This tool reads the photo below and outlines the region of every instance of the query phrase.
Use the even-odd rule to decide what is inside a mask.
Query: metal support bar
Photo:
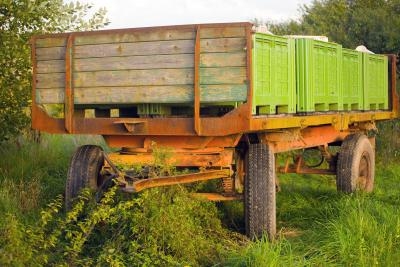
[[[252,37],[253,35],[251,26],[247,26],[246,29],[246,48],[247,52],[246,59],[246,65],[247,91],[247,98],[248,110],[246,114],[246,115],[249,120],[252,116],[253,91],[253,72],[252,67],[253,39]]]
[[[278,172],[281,173],[289,173],[304,174],[308,174],[329,175],[336,175],[336,171],[331,169],[322,169],[312,168],[305,166],[302,157],[300,157],[296,160],[295,164],[289,164],[289,160],[287,160],[284,166],[278,168]]]
[[[200,114],[200,79],[199,75],[200,67],[200,26],[197,26],[196,29],[195,49],[194,58],[194,126],[195,132],[199,135],[201,135]]]
[[[73,49],[74,35],[70,34],[67,41],[65,59],[65,99],[64,108],[65,128],[69,134],[74,132],[74,104],[73,79],[72,74],[73,70],[72,67]]]
[[[243,199],[243,194],[225,195],[217,193],[193,193],[193,196],[197,197],[204,198],[210,201],[224,201],[239,200]]]
[[[195,182],[199,181],[203,181],[222,178],[229,177],[231,174],[229,169],[218,170],[208,171],[190,174],[185,174],[181,175],[164,177],[145,179],[140,180],[133,183],[133,185],[127,185],[123,190],[127,192],[138,192],[149,188],[165,186]]]

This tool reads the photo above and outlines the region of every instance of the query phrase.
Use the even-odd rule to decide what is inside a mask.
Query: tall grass
[[[72,216],[59,211],[62,200],[58,196],[63,193],[67,166],[71,155],[76,146],[92,142],[93,138],[62,136],[46,136],[42,144],[25,143],[19,148],[12,144],[4,144],[0,149],[0,212],[0,265],[9,266],[44,265],[43,263],[83,265],[88,264],[132,266],[145,265],[238,266],[396,266],[400,264],[400,197],[398,184],[400,180],[400,164],[378,160],[374,193],[346,195],[336,192],[334,176],[294,175],[279,175],[281,190],[278,194],[277,202],[279,237],[274,243],[269,243],[265,238],[251,242],[239,234],[243,232],[243,205],[239,202],[213,204],[190,198],[184,187],[147,190],[138,195],[113,196],[111,202],[100,205],[85,204]],[[56,239],[48,239],[57,235]]]
[[[101,137],[93,136],[82,136],[44,135],[40,144],[24,140],[18,145],[12,142],[8,143],[3,143],[0,147],[0,211],[5,212],[20,213],[26,215],[34,215],[39,207],[43,206],[59,194],[63,193],[65,182],[65,176],[71,155],[77,146],[94,142],[100,144],[104,143]]]

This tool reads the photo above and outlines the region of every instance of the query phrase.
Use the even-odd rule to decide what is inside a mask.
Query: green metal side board
[[[357,51],[343,48],[342,51],[342,75],[343,103],[343,109],[346,111],[362,110],[363,108],[364,97],[363,86],[363,59],[362,53]]]
[[[320,111],[337,111],[343,109],[342,82],[341,83],[342,57],[342,47],[338,44],[318,41],[310,39],[296,39],[296,60],[297,102],[297,112],[302,113]]]
[[[257,115],[268,114],[296,113],[295,56],[295,45],[294,40],[279,36],[270,35],[256,32],[253,36],[254,49],[253,47],[253,79],[254,83],[253,102],[253,114],[259,114]]]
[[[371,54],[363,53],[363,69],[364,91],[364,110],[384,110],[388,109],[388,60],[387,56]]]

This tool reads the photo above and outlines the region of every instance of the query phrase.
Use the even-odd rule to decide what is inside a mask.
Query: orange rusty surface
[[[234,149],[210,148],[211,149],[199,150],[170,150],[171,155],[169,159],[166,160],[168,164],[179,167],[230,167],[233,159]],[[116,165],[126,165],[130,166],[135,165],[149,165],[154,164],[155,161],[154,156],[151,151],[142,150],[137,152],[121,153],[117,152],[108,154],[109,159]]]
[[[289,130],[277,132],[271,132],[263,133],[259,134],[260,140],[265,143],[269,143],[273,145],[274,151],[276,153],[289,151],[298,149],[314,147],[338,141],[342,141],[350,132],[344,131],[340,131],[336,130],[333,126],[320,126],[316,127],[308,127],[302,130]]]
[[[156,144],[160,146],[175,148],[181,148],[194,149],[212,147],[235,147],[239,141],[242,135],[240,133],[235,135],[231,135],[219,137],[185,136],[159,136],[155,135],[151,136],[137,136],[133,135],[129,136],[124,135],[124,136],[111,135],[103,136],[107,144],[111,147],[115,147],[144,148],[149,148],[153,145]]]
[[[130,187],[133,192],[139,192],[145,189],[163,186],[166,186],[180,184],[191,183],[199,181],[203,181],[222,178],[229,177],[231,174],[229,169],[223,169],[221,170],[214,170],[201,172],[197,173],[185,174],[180,175],[163,177],[144,179],[135,182],[130,186],[127,186],[126,190],[130,190]]]
[[[217,193],[193,193],[192,195],[196,197],[203,198],[210,201],[228,201],[237,200],[241,200],[243,199],[243,195],[239,194],[231,195],[224,195]]]
[[[74,89],[72,83],[73,79],[72,74],[73,71],[72,66],[73,50],[74,34],[69,34],[67,41],[65,57],[65,101],[64,105],[65,123],[65,128],[68,133],[73,133],[74,131]]]

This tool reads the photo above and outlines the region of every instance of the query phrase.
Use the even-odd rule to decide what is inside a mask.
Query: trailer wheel
[[[263,234],[267,234],[270,240],[274,239],[276,232],[276,196],[275,173],[275,157],[271,148],[265,144],[250,144],[246,157],[246,167],[245,186],[244,190],[245,196],[244,200],[245,208],[245,215],[246,233],[249,238],[260,238]]]
[[[375,160],[375,156],[373,147],[365,134],[357,133],[358,134],[353,134],[346,137],[341,146],[339,153],[337,167],[337,190],[347,193],[351,193],[357,191],[372,192],[374,184]]]
[[[81,189],[88,187],[94,190],[97,190],[101,182],[100,173],[102,167],[104,163],[103,151],[101,147],[93,145],[85,145],[78,148],[75,152],[71,160],[70,165],[68,171],[65,192],[65,202],[66,208],[68,211],[71,207],[73,199],[78,195]]]

